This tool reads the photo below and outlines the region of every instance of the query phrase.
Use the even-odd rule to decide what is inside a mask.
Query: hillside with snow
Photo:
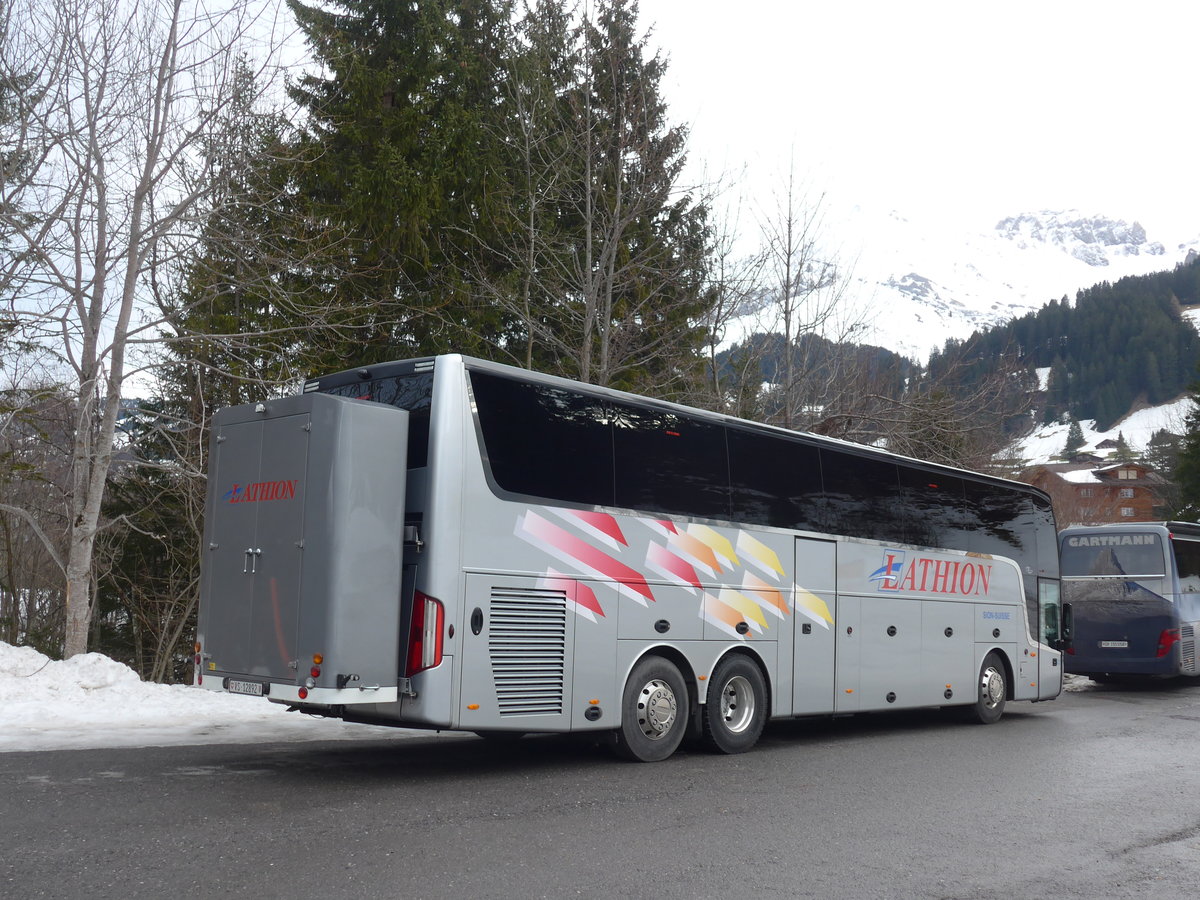
[[[1182,436],[1186,431],[1186,420],[1194,406],[1189,396],[1182,396],[1167,404],[1134,410],[1105,430],[1098,430],[1095,420],[1086,419],[1079,421],[1085,442],[1080,452],[1094,452],[1104,457],[1111,451],[1097,448],[1101,443],[1122,437],[1134,453],[1143,452],[1155,431],[1163,430]],[[1066,446],[1069,423],[1057,422],[1035,428],[1013,446],[1010,454],[1013,458],[1026,460],[1030,464],[1054,462]],[[1185,310],[1185,315],[1200,330],[1200,309]],[[1046,390],[1049,368],[1037,370],[1041,390]]]
[[[1110,430],[1098,431],[1094,420],[1081,420],[1080,424],[1085,442],[1079,452],[1093,452],[1105,457],[1110,451],[1097,448],[1102,443],[1122,436],[1134,454],[1144,451],[1151,437],[1156,431],[1164,429],[1174,434],[1184,434],[1184,422],[1192,407],[1192,401],[1185,396],[1170,404],[1138,410],[1119,421]],[[1026,460],[1031,465],[1056,461],[1066,446],[1069,427],[1068,423],[1056,423],[1035,428],[1015,445],[1012,451],[1013,457]]]

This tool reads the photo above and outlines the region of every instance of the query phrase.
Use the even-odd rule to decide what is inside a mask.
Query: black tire
[[[768,712],[765,680],[757,665],[745,656],[734,654],[721,661],[710,678],[705,708],[702,716],[705,745],[711,749],[728,754],[747,752],[756,744],[764,728]]]
[[[1007,699],[1008,681],[1003,661],[999,653],[992,651],[984,658],[976,683],[976,699],[973,705],[963,710],[968,721],[981,724],[991,724],[999,720],[1003,714]]]
[[[686,684],[677,667],[665,658],[651,656],[643,659],[635,666],[625,686],[621,707],[622,723],[616,734],[615,748],[618,755],[629,760],[644,762],[655,762],[669,758],[679,746],[687,730],[689,714],[689,702]]]

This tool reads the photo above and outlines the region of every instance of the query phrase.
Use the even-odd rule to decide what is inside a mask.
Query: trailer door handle
[[[262,553],[261,548],[248,548],[244,553],[244,565],[243,574],[255,574],[257,567],[257,559]]]

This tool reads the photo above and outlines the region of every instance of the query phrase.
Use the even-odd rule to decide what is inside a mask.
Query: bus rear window
[[[1155,534],[1136,534],[1123,533],[1070,535],[1063,540],[1061,551],[1061,575],[1066,576],[1151,576],[1160,577],[1165,574],[1165,558],[1160,537]]]
[[[497,486],[504,491],[563,502],[591,505],[613,505],[614,485],[612,432],[603,400],[552,386],[475,371],[471,373],[471,383],[485,446],[488,465]]]
[[[381,378],[363,382],[345,384],[325,389],[325,393],[383,403],[409,411],[409,428],[407,458],[407,468],[421,468],[428,464],[428,453],[433,376],[432,371],[412,374]]]

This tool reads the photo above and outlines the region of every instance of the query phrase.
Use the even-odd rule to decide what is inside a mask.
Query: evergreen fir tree
[[[307,199],[312,220],[327,223],[332,256],[313,281],[323,303],[348,310],[348,342],[328,347],[326,367],[454,349],[482,354],[503,338],[505,323],[493,307],[469,289],[462,257],[469,253],[473,266],[502,267],[502,260],[487,258],[492,198],[503,194],[502,116],[503,48],[512,6],[509,0],[443,0],[400,4],[389,0],[340,0],[335,11],[287,0],[316,59],[329,75],[306,74],[292,89],[292,98],[304,108],[308,124],[301,145],[308,161],[293,174],[299,195]],[[360,316],[364,302],[374,307],[372,315]]]
[[[522,360],[582,380],[665,396],[678,394],[702,380],[702,322],[710,301],[705,290],[708,256],[707,206],[678,188],[685,157],[687,131],[669,123],[661,86],[666,64],[639,33],[637,4],[628,0],[600,0],[576,30],[569,6],[560,0],[541,0],[517,24],[517,48],[506,66],[510,74],[507,131],[513,177],[504,209],[503,258],[518,261],[510,278],[491,281],[490,287],[526,333],[517,341]]]
[[[1063,459],[1068,459],[1086,443],[1080,424],[1072,415],[1070,422],[1066,442],[1062,455]]]
[[[1200,521],[1200,381],[1192,384],[1190,395],[1194,405],[1185,422],[1185,432],[1182,438],[1174,475],[1179,491],[1178,516],[1190,521]]]
[[[1136,459],[1135,455],[1124,437],[1123,432],[1119,431],[1113,458],[1120,462],[1130,462]]]
[[[1182,441],[1181,437],[1164,429],[1158,429],[1152,433],[1143,455],[1143,460],[1156,472],[1167,479],[1174,480],[1176,467],[1178,462]]]

